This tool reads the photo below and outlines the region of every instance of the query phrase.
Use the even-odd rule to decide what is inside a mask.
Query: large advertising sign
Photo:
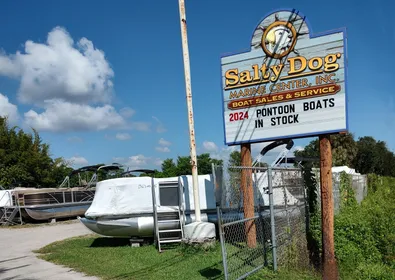
[[[252,36],[250,51],[221,57],[223,108],[225,139],[225,145],[260,142],[289,138],[297,138],[344,132],[348,130],[346,90],[346,35],[345,28],[319,34],[313,34],[311,28],[305,17],[295,10],[279,10],[270,14],[259,23]]]

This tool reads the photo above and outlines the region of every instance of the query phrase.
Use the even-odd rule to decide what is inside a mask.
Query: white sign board
[[[305,17],[295,10],[280,10],[272,13],[263,19],[254,31],[249,52],[230,55],[221,57],[223,108],[223,119],[226,145],[261,142],[290,138],[298,138],[343,132],[348,131],[346,88],[346,36],[345,29],[341,29],[319,34],[312,34],[311,28]]]

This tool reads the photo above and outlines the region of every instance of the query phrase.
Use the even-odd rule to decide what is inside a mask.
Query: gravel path
[[[28,280],[32,279],[65,280],[88,280],[99,279],[94,277],[87,277],[80,273],[74,272],[67,268],[55,265],[35,257],[35,255],[32,251],[40,248],[53,242],[80,235],[90,234],[91,232],[78,222],[77,221],[67,224],[48,225],[36,227],[13,229],[4,229],[0,228],[0,279],[7,280],[15,280],[20,279]]]

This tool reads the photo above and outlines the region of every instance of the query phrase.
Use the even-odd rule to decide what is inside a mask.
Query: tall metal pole
[[[200,203],[199,198],[198,177],[197,164],[196,147],[194,127],[193,109],[192,102],[192,94],[191,85],[190,70],[189,53],[188,49],[187,32],[185,5],[184,0],[179,0],[179,7],[181,26],[182,47],[183,51],[184,72],[185,78],[186,91],[186,95],[188,111],[189,130],[190,138],[190,152],[192,169],[193,189],[194,198],[195,214],[196,222],[201,222]]]

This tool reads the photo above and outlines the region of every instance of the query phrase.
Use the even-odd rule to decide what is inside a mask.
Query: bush
[[[334,232],[335,236],[335,252],[338,262],[341,279],[373,279],[395,279],[394,273],[395,265],[395,228],[394,224],[395,218],[395,178],[378,176],[373,174],[368,175],[368,195],[359,206],[355,199],[351,181],[346,174],[341,174],[340,190],[340,213],[335,216]],[[310,210],[309,230],[307,234],[310,239],[310,246],[309,248],[311,256],[315,251],[315,259],[317,259],[317,253],[321,255],[321,217],[320,209],[315,209],[314,213]],[[314,205],[315,201],[308,201]]]
[[[377,263],[361,263],[357,268],[353,279],[358,280],[395,280],[395,276],[394,272],[390,267],[383,264]]]
[[[377,247],[377,240],[371,227],[370,222],[361,215],[359,208],[352,208],[344,211],[335,218],[335,253],[339,262],[344,266],[351,267],[363,262],[379,262],[381,259],[381,254]]]
[[[394,257],[395,255],[395,229],[394,225],[395,217],[395,178],[384,177],[373,175],[369,175],[368,180],[369,184],[367,196],[359,206],[353,202],[344,204],[344,207],[341,211],[335,218],[335,251],[339,264],[341,273],[344,279],[348,279],[347,275],[351,275],[349,279],[394,279],[394,273],[390,266],[395,267]],[[342,190],[350,191],[348,186],[342,186]]]
[[[371,192],[365,200],[360,204],[363,211],[363,214],[370,224],[374,235],[377,240],[377,246],[383,257],[382,261],[387,264],[395,266],[395,202],[395,178],[387,177],[378,177],[374,175],[369,175],[369,182],[375,187],[370,189]]]

